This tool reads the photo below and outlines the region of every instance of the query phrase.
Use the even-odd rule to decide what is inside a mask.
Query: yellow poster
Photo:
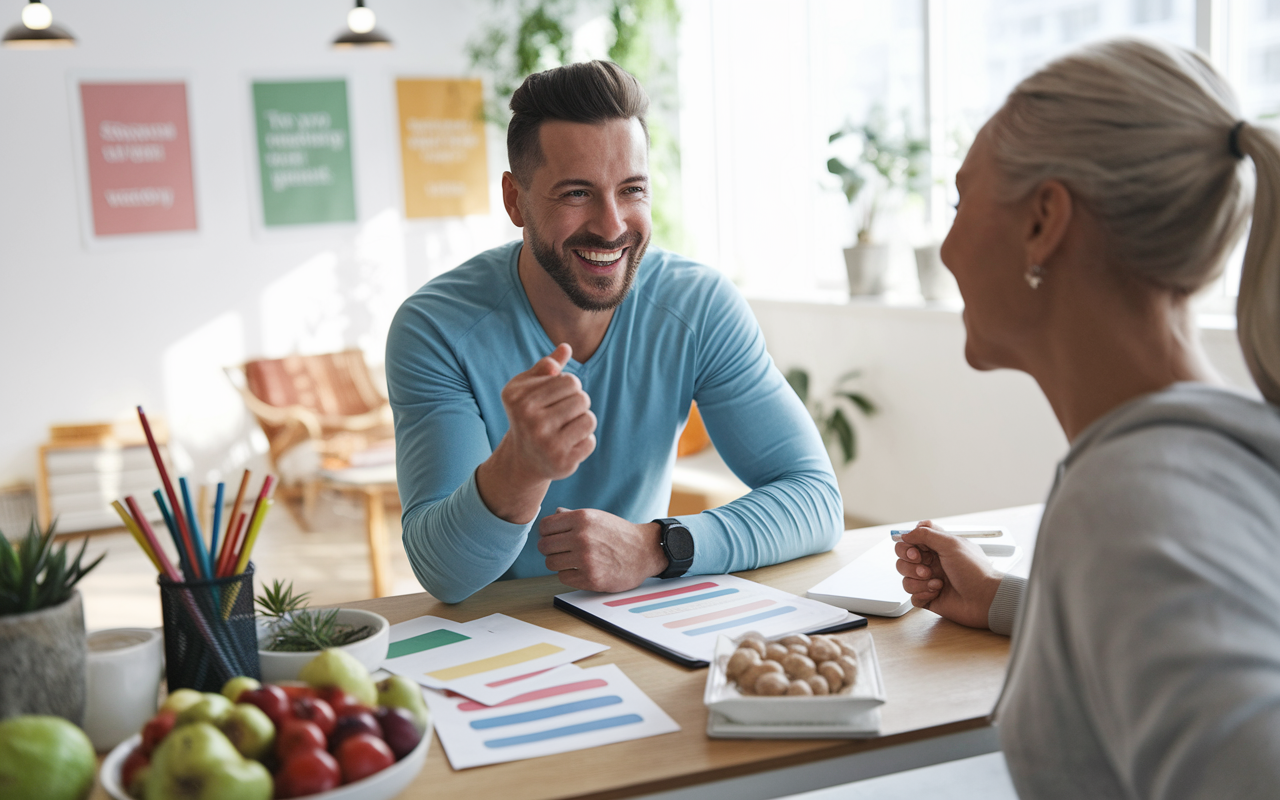
[[[406,218],[415,218],[485,214],[489,212],[487,164],[483,115],[482,85],[480,79],[397,79]]]

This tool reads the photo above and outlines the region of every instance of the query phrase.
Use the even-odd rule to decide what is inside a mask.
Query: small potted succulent
[[[87,565],[82,564],[88,537],[69,564],[65,544],[54,547],[54,523],[43,533],[32,519],[27,535],[14,546],[0,531],[0,654],[0,718],[21,715],[55,715],[82,725],[86,699],[86,643],[82,598],[75,585],[102,561],[105,553]]]
[[[268,683],[296,679],[300,670],[323,650],[334,648],[346,651],[371,671],[378,669],[386,657],[389,643],[389,623],[383,616],[364,610],[348,608],[312,610],[307,607],[308,593],[295,594],[292,584],[276,580],[256,601],[260,612],[258,618],[259,658],[262,680]]]

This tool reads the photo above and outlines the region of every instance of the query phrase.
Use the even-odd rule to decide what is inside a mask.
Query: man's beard
[[[607,242],[599,237],[584,234],[572,237],[564,242],[563,254],[555,251],[526,220],[535,259],[553,279],[575,306],[583,310],[595,312],[614,309],[623,302],[631,288],[640,263],[647,248],[647,240],[642,240],[639,232],[630,233],[613,242]],[[596,289],[607,290],[614,283],[614,276],[578,275],[565,259],[575,257],[571,251],[575,249],[582,250],[615,251],[627,246],[626,265],[621,284],[613,294],[600,299],[585,292],[579,280]]]

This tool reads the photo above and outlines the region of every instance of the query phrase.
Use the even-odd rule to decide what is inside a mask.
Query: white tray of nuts
[[[734,639],[720,635],[709,670],[704,699],[707,706],[732,722],[749,725],[842,725],[855,722],[860,716],[884,703],[886,698],[872,638],[865,630],[842,636],[794,634],[770,641],[751,631]]]

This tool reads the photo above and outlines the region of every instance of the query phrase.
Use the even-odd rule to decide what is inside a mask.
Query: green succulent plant
[[[0,531],[0,616],[28,613],[59,605],[69,599],[76,584],[103,560],[105,553],[86,566],[81,566],[88,540],[86,536],[73,561],[68,565],[65,543],[55,549],[53,542],[56,520],[43,533],[33,518],[25,537],[14,546]]]
[[[308,652],[342,646],[366,638],[374,632],[372,627],[337,624],[337,610],[313,611],[307,609],[308,593],[294,594],[292,582],[286,583],[277,579],[256,601],[262,616],[272,620],[270,639],[263,649],[278,652]]]

